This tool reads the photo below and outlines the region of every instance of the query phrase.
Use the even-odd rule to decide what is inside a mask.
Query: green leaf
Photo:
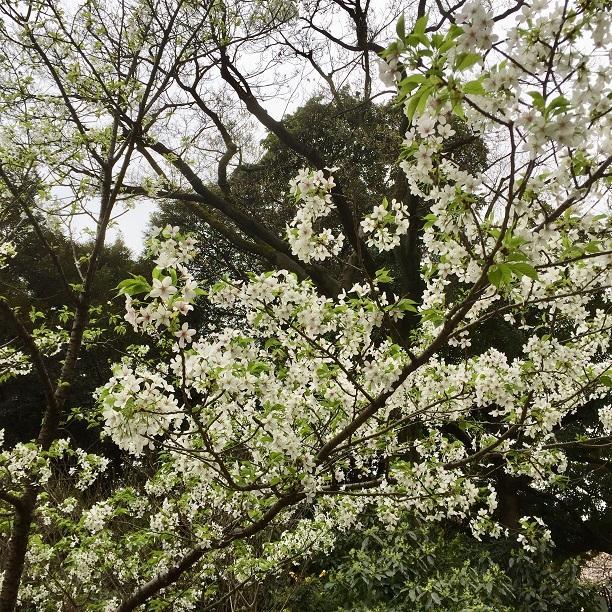
[[[452,24],[449,29],[447,36],[450,40],[455,39],[459,36],[464,33],[464,29],[456,24]]]
[[[543,112],[545,108],[545,100],[541,93],[537,91],[533,91],[527,93],[533,99],[533,103],[535,107]]]
[[[399,38],[403,40],[406,36],[405,27],[405,17],[403,11],[397,22],[396,27],[396,32]]]
[[[428,38],[424,34],[418,33],[412,33],[406,37],[406,42],[408,45],[416,47],[419,43],[424,45],[426,47],[430,47],[430,42]]]
[[[468,53],[461,53],[457,58],[454,64],[454,70],[459,71],[467,70],[483,58],[480,54],[467,52]]]
[[[440,34],[433,34],[431,40],[433,46],[437,49],[439,49],[444,45],[446,41],[445,37]],[[452,47],[452,42],[451,45]]]
[[[455,41],[451,38],[447,37],[441,45],[439,45],[438,49],[440,53],[445,53],[455,45]],[[435,40],[435,34],[432,38],[432,40]]]
[[[118,291],[117,295],[127,295],[131,296],[143,293],[148,293],[151,289],[151,287],[144,277],[140,276],[135,276],[130,279],[126,279],[118,284],[116,288]]]
[[[430,227],[437,221],[437,217],[434,213],[430,213],[423,218],[426,223],[425,224],[425,228]]]
[[[526,276],[535,280],[538,278],[538,274],[535,268],[531,264],[524,262],[514,262],[509,264],[513,272],[515,272],[519,276]]]
[[[401,103],[404,99],[410,95],[412,91],[419,87],[419,83],[415,82],[409,82],[404,84],[400,83],[398,86],[398,103]]]
[[[521,251],[517,250],[512,252],[507,256],[506,261],[509,262],[522,262],[528,259],[527,255]]]
[[[423,35],[425,32],[428,20],[428,15],[424,15],[418,19],[415,23],[412,33],[415,34],[419,34]]]
[[[501,272],[502,278],[502,284],[507,285],[511,283],[512,277],[512,268],[507,264],[498,264],[498,266]]]
[[[465,115],[461,102],[459,102],[454,105],[452,109],[452,113],[461,119],[465,119]]]
[[[416,108],[419,102],[420,97],[418,92],[412,96],[408,102],[405,109],[405,113],[408,119],[412,120],[415,114]]]
[[[563,112],[570,106],[570,102],[563,96],[559,96],[550,103],[546,109],[546,114],[549,115],[552,111],[557,110],[556,114]]]
[[[438,309],[431,308],[421,311],[421,317],[424,322],[431,321],[434,325],[438,325],[444,322],[444,316],[442,312]]]
[[[381,57],[386,58],[390,57],[391,56],[396,57],[398,54],[398,44],[395,40],[394,42],[390,43],[384,50],[380,52]]]
[[[266,340],[264,344],[264,348],[267,350],[274,347],[278,346],[281,344],[279,340],[275,337],[271,337]]]
[[[414,74],[408,76],[400,81],[398,84],[400,87],[406,85],[410,83],[419,84],[424,82],[428,79],[425,75],[421,74]]]
[[[258,361],[249,363],[247,370],[250,373],[254,375],[257,375],[263,372],[268,372],[269,368],[268,364]]]
[[[432,85],[423,89],[415,109],[417,115],[421,115],[425,108],[427,102],[434,90],[434,86]]]
[[[486,93],[480,79],[477,80],[469,81],[462,86],[462,90],[465,94],[478,95],[485,95]]]
[[[502,272],[498,265],[494,265],[489,269],[487,274],[489,282],[496,287],[499,288],[501,284],[502,280]]]
[[[41,311],[36,310],[34,307],[31,307],[29,314],[29,317],[32,323],[34,323],[39,319],[45,319],[45,314]]]
[[[403,298],[396,303],[393,307],[394,309],[403,311],[408,312],[416,312],[418,311],[415,305],[414,301],[407,298]]]
[[[393,278],[390,274],[388,268],[383,268],[376,271],[375,278],[376,282],[380,284],[385,284],[393,282]]]
[[[610,388],[612,388],[612,377],[608,375],[604,374],[599,377],[599,382],[600,382],[604,385]]]
[[[601,248],[600,242],[596,241],[591,241],[585,245],[584,249],[586,253],[595,253],[600,252]]]

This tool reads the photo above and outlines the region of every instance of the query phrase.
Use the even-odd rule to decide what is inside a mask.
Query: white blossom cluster
[[[14,243],[10,241],[7,241],[0,244],[0,269],[5,268],[7,260],[15,256],[16,254],[16,248]]]
[[[604,432],[608,434],[612,433],[612,405],[607,405],[599,409],[599,418],[602,424]]]
[[[113,508],[109,502],[105,500],[94,504],[91,508],[84,512],[82,519],[84,528],[88,531],[93,534],[103,529],[107,520],[113,514]]]
[[[463,25],[463,34],[458,38],[457,51],[462,52],[468,52],[476,49],[489,50],[499,37],[493,32],[494,22],[492,18],[492,14],[486,9],[482,2],[471,1],[465,4],[461,10],[457,15],[456,19],[457,23]]]
[[[190,236],[181,237],[178,227],[167,226],[163,228],[157,227],[153,228],[147,241],[147,245],[150,251],[154,256],[154,261],[160,269],[175,268],[182,264],[191,260],[194,256],[196,252],[196,241]]]
[[[201,290],[185,264],[192,260],[195,254],[195,241],[189,236],[182,236],[176,227],[168,226],[162,230],[156,229],[147,243],[156,264],[150,285],[143,277],[122,282],[121,289],[126,295],[126,313],[125,318],[135,329],[154,331],[169,329],[177,339],[180,348],[191,342],[195,332],[185,322],[182,326],[178,325],[179,318],[193,310],[193,301]],[[152,299],[141,304],[139,299],[134,300],[132,296],[145,292]]]
[[[602,287],[610,284],[610,245],[609,216],[595,214],[606,210],[607,183],[589,181],[589,172],[607,160],[611,154],[610,83],[604,62],[598,62],[595,50],[609,44],[609,14],[597,9],[577,28],[581,12],[565,11],[560,3],[533,3],[523,8],[507,40],[496,44],[491,17],[481,3],[470,3],[464,7],[457,21],[462,24],[451,63],[449,59],[447,82],[455,78],[455,88],[461,90],[461,61],[471,68],[460,112],[443,89],[415,114],[413,126],[406,135],[403,167],[412,194],[427,202],[431,210],[425,230],[424,276],[428,279],[423,307],[431,311],[433,321],[450,306],[446,289],[452,281],[471,286],[487,275],[504,288],[489,288],[466,316],[475,321],[505,293],[517,304],[524,300],[542,301],[535,307],[550,314],[562,313],[583,328],[589,297],[582,294],[593,274],[601,275]],[[446,140],[454,134],[451,119],[457,113],[474,135],[496,142],[501,160],[484,174],[473,175],[460,169],[446,150]],[[583,236],[586,231],[591,239],[584,242],[595,256],[570,267],[553,263],[569,258],[570,245]],[[547,222],[546,209],[561,205],[582,207],[580,214],[564,217],[569,226]],[[477,65],[464,52],[473,45],[492,48]],[[552,286],[560,289],[563,284],[568,299],[548,300]],[[559,68],[565,80],[551,89],[551,67]],[[493,63],[498,47],[511,59]],[[510,170],[510,193],[507,189],[509,156],[515,168]],[[421,83],[427,73],[429,60],[425,58],[422,69]],[[553,48],[541,41],[546,38],[559,41]],[[407,49],[401,57],[406,66],[411,62]],[[467,346],[457,335],[451,344]],[[540,33],[537,41],[529,33],[533,27]],[[588,134],[584,129],[586,117],[591,122]],[[406,98],[406,108],[413,108],[411,97]],[[498,238],[503,227],[505,242]],[[432,338],[437,325],[431,322]],[[512,311],[505,316],[513,322]]]
[[[388,87],[395,87],[398,80],[400,79],[401,75],[398,64],[398,56],[388,57],[385,60],[379,60],[379,79]]]
[[[120,448],[139,455],[146,446],[154,446],[152,438],[178,419],[178,402],[174,396],[174,388],[165,381],[161,373],[153,372],[140,368],[135,370],[124,364],[115,367],[113,376],[100,393],[100,400],[104,406],[103,413],[105,424],[104,432],[110,435]]]
[[[520,523],[521,531],[517,537],[517,541],[521,544],[522,548],[528,553],[534,553],[540,550],[544,550],[551,545],[552,541],[550,530],[546,529],[544,523],[541,518],[526,516],[520,519]]]
[[[334,235],[329,228],[324,228],[317,232],[317,224],[322,219],[328,216],[334,207],[331,192],[335,184],[332,173],[336,168],[326,169],[327,174],[321,170],[302,169],[297,176],[290,182],[291,193],[299,203],[297,212],[291,224],[287,226],[287,237],[293,253],[304,262],[308,263],[312,260],[322,261],[341,252],[344,241],[344,235],[340,232]]]
[[[26,354],[10,346],[2,346],[0,349],[0,383],[16,377],[28,374],[31,370],[31,364]]]
[[[407,208],[404,204],[393,199],[390,204],[385,198],[381,204],[375,207],[369,215],[367,215],[361,223],[361,227],[367,236],[366,242],[368,246],[375,247],[379,252],[392,250],[400,244],[400,237],[408,231],[409,225],[409,213]]]
[[[33,443],[18,443],[11,448],[3,450],[0,454],[0,465],[2,468],[2,483],[5,490],[11,490],[18,489],[20,485],[33,483],[34,484],[46,484],[51,476],[51,471],[49,463],[49,458],[41,454],[38,447]]]
[[[76,465],[69,469],[69,474],[78,476],[74,486],[80,490],[87,490],[94,482],[98,477],[106,471],[110,463],[109,459],[104,456],[88,453],[78,448],[73,450],[73,454],[76,458]]]

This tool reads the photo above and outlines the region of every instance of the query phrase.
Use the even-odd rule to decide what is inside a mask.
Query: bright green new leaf
[[[458,56],[454,64],[454,70],[459,71],[467,70],[483,58],[480,54],[467,52],[468,53],[463,53]]]

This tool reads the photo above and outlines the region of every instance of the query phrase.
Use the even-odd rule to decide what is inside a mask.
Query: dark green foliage
[[[284,124],[301,142],[309,143],[327,163],[341,168],[338,174],[357,219],[388,195],[393,183],[391,172],[398,158],[401,141],[400,132],[401,114],[391,106],[380,106],[360,99],[345,92],[331,103],[319,97],[313,98],[285,119]],[[286,225],[295,214],[295,207],[288,195],[289,182],[306,163],[304,159],[284,144],[274,134],[269,134],[261,143],[264,153],[255,163],[242,163],[233,172],[229,180],[232,201],[278,235],[284,237]],[[196,264],[204,279],[217,273],[217,278],[225,272],[239,277],[246,270],[270,269],[271,262],[251,254],[246,254],[238,242],[222,238],[205,222],[199,204],[172,202],[162,204],[160,214],[154,218],[154,223],[160,225],[171,224],[189,228],[200,241],[201,255]],[[233,231],[244,237],[235,227],[229,227]],[[219,223],[228,223],[216,218]]]
[[[351,198],[351,202],[355,207],[357,217],[387,196],[392,183],[389,173],[398,158],[401,142],[400,127],[401,115],[397,109],[387,105],[380,106],[360,99],[344,92],[334,101],[328,102],[319,97],[312,98],[285,121],[286,127],[302,141],[316,149],[327,163],[338,167],[344,191]],[[262,143],[265,153],[256,164],[240,168],[232,177],[232,185],[243,198],[243,205],[256,214],[271,221],[281,230],[294,213],[293,206],[287,206],[288,198],[278,198],[287,192],[289,180],[306,164],[303,159],[272,135],[268,135]]]
[[[555,562],[548,553],[528,557],[522,549],[512,548],[502,542],[480,543],[452,526],[424,525],[415,521],[390,529],[374,525],[362,531],[353,532],[348,539],[341,537],[339,546],[326,557],[318,557],[302,567],[293,571],[281,582],[270,586],[270,601],[264,603],[263,609],[297,612],[335,612],[343,610],[378,612],[423,612],[432,610],[450,612],[528,612],[542,610],[552,612],[593,611],[597,609],[597,596],[594,588],[579,582],[579,564],[575,561]],[[288,602],[283,609],[276,602]]]
[[[92,288],[92,306],[90,310],[90,323],[84,336],[84,350],[78,364],[79,370],[70,388],[68,399],[71,408],[78,408],[86,418],[94,413],[93,390],[108,380],[111,363],[118,361],[128,345],[137,340],[123,319],[124,309],[123,298],[113,299],[116,293],[114,287],[131,272],[138,272],[138,266],[127,247],[120,240],[106,247],[100,259]],[[67,340],[73,318],[74,298],[49,255],[48,250],[26,220],[21,222],[21,230],[12,238],[17,246],[17,253],[0,272],[0,283],[15,305],[20,306],[20,317],[30,326],[43,326],[60,334]],[[5,429],[6,442],[26,441],[36,436],[45,402],[43,393],[36,372],[0,384],[0,429]],[[87,242],[74,245],[59,231],[52,230],[41,224],[45,240],[54,253],[68,283],[77,286],[81,281],[76,265],[86,268],[91,245]],[[70,435],[85,448],[98,444],[98,432],[89,432],[84,418],[80,423],[71,418],[63,435]],[[0,341],[5,342],[14,338],[13,324],[0,317]],[[52,357],[45,361],[52,377],[59,376],[57,369],[60,360]],[[15,218],[10,217],[0,222],[0,233],[6,234],[15,222]]]

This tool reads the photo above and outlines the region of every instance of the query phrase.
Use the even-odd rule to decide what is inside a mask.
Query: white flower
[[[198,286],[197,282],[190,278],[184,285],[182,292],[185,300],[189,301],[193,300],[196,296],[196,290]]]
[[[453,136],[455,132],[451,125],[447,123],[440,123],[437,127],[438,135],[444,139],[447,139]]]
[[[435,131],[435,127],[436,121],[432,116],[423,114],[419,119],[417,126],[417,130],[419,134],[422,138],[428,138],[434,135]]]
[[[141,308],[136,318],[136,323],[145,327],[149,324],[154,320],[154,314],[153,309],[151,305],[150,305],[145,308]]]
[[[186,343],[192,343],[192,337],[195,335],[196,331],[195,329],[191,329],[188,327],[188,323],[184,322],[180,330],[174,333],[178,340],[179,347],[184,348]]]
[[[299,198],[300,202],[293,221],[287,227],[287,237],[292,251],[298,258],[307,263],[312,260],[322,261],[341,252],[344,241],[344,235],[340,232],[335,236],[328,227],[317,233],[313,230],[313,224],[328,215],[333,208],[331,191],[335,185],[334,178],[330,175],[326,178],[322,171],[312,171],[308,169],[301,169],[296,177],[290,181],[291,193]]]
[[[112,506],[106,501],[95,503],[88,511],[83,512],[83,525],[92,534],[101,530],[104,526],[105,522],[113,512]]]
[[[173,286],[171,277],[167,276],[160,280],[156,278],[153,279],[153,288],[149,294],[150,297],[158,297],[164,301],[168,300],[171,296],[177,292],[177,288]]]
[[[378,60],[379,72],[379,77],[385,86],[392,88],[396,87],[396,79],[400,76],[400,72],[397,69],[397,60],[392,60],[391,59],[389,63],[381,59]]]
[[[612,433],[612,405],[608,405],[599,409],[598,413],[600,421],[606,434]]]
[[[160,304],[157,309],[153,313],[153,318],[157,326],[162,325],[166,327],[170,325],[171,317],[171,311],[166,308],[163,304]]]
[[[183,315],[188,315],[189,311],[193,310],[193,305],[192,305],[185,301],[181,300],[174,303],[173,306],[179,312]]]

